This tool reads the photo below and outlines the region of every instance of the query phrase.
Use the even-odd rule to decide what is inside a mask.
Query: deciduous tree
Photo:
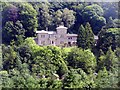
[[[30,37],[35,36],[35,32],[37,29],[38,25],[37,20],[38,22],[37,18],[37,14],[38,14],[34,8],[33,8],[31,4],[27,3],[20,3],[18,4],[19,12],[19,20],[20,20],[22,24],[24,29],[26,30],[25,35],[26,37]]]
[[[94,71],[96,66],[96,59],[94,55],[93,56],[93,52],[92,54],[90,50],[84,50],[83,52],[83,50],[79,48],[76,48],[72,49],[73,50],[69,53],[68,57],[68,60],[67,60],[69,64],[69,66],[73,67],[74,68],[81,68],[87,73],[91,73],[89,72],[90,70],[90,69]]]
[[[3,33],[2,31],[3,39],[3,43],[10,44],[13,39],[14,42],[15,40],[17,45],[22,43],[24,38],[25,38],[24,34],[25,36],[25,28],[24,30],[23,26],[20,21],[16,21],[15,23],[11,21],[7,21],[9,22],[6,22],[5,26],[3,28]]]

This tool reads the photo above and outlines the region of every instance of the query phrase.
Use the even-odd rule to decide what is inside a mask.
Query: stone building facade
[[[36,40],[35,40],[38,45],[44,46],[48,45],[61,46],[76,46],[77,38],[77,34],[71,34],[67,33],[67,27],[65,27],[62,25],[61,25],[55,29],[57,30],[55,31],[46,31],[44,30],[40,31],[36,31],[37,35],[37,36]]]

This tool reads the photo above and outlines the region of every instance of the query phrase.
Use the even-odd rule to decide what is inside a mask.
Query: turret
[[[57,32],[57,34],[61,35],[62,34],[66,34],[67,32],[67,27],[63,27],[65,26],[62,24],[60,25],[56,28]]]

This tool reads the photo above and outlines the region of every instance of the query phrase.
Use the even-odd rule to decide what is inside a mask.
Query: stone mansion
[[[37,38],[35,40],[37,44],[43,46],[44,45],[45,46],[49,45],[58,46],[76,46],[77,38],[77,34],[71,34],[67,33],[67,27],[64,27],[64,25],[60,25],[60,26],[56,28],[56,31],[47,31],[43,30],[39,31],[36,31],[37,35]]]

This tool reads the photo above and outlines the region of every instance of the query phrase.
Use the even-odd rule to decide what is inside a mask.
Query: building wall
[[[77,36],[67,36],[69,46],[75,46],[77,41]]]
[[[46,33],[38,33],[37,35],[38,41],[37,39],[38,45],[53,45],[62,46],[67,44],[68,45],[70,41],[71,45],[74,41],[75,43],[77,39],[77,36],[67,36],[67,29],[65,28],[60,28],[56,30],[58,31],[57,32],[52,34]]]
[[[48,39],[49,37],[50,36],[46,33],[42,33],[44,34],[39,33],[38,36],[38,45],[48,45],[50,43]]]

